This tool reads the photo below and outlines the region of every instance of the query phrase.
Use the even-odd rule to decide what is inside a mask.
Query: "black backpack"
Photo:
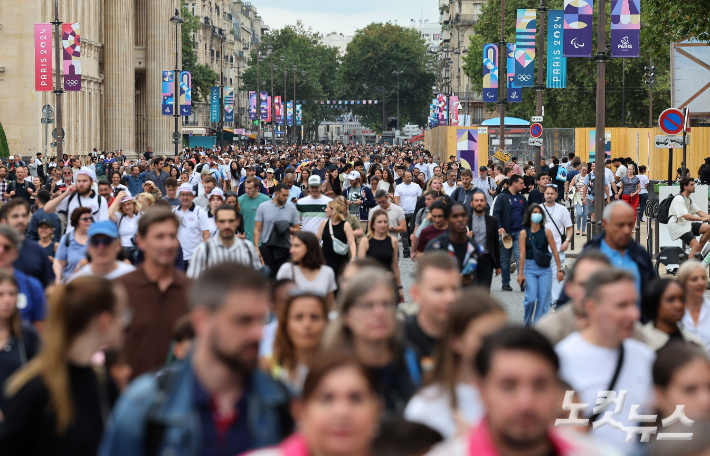
[[[680,195],[678,194],[674,195],[670,195],[663,200],[659,205],[656,217],[659,222],[663,224],[668,224],[670,220],[670,214],[669,216],[670,207],[675,197]]]

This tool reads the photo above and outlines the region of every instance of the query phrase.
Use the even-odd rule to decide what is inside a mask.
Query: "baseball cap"
[[[53,228],[54,228],[54,224],[52,220],[51,219],[47,217],[42,217],[44,218],[39,219],[37,225],[37,226],[44,225],[42,224],[47,225]]]
[[[202,175],[207,175],[212,174],[210,170],[207,168],[203,167],[203,168],[200,173]]]
[[[89,229],[87,235],[89,239],[97,235],[104,235],[115,239],[119,237],[118,226],[112,221],[102,221],[93,223]]]
[[[225,200],[225,196],[223,190],[219,188],[214,188],[210,194],[209,195],[209,199],[216,195],[216,196],[220,196],[223,202]]]
[[[184,183],[180,185],[178,193],[187,192],[189,192],[193,194],[194,196],[194,193],[192,185],[188,183]]]
[[[348,175],[348,179],[352,180],[359,179],[361,178],[361,174],[359,172],[355,171],[351,171]]]
[[[320,176],[316,175],[311,175],[308,179],[308,186],[320,186],[321,184],[321,180]]]

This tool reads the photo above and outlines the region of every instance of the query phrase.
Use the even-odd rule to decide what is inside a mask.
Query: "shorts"
[[[696,237],[700,235],[700,229],[704,222],[691,222],[691,230],[683,234],[679,239],[683,241],[684,243],[689,245]]]

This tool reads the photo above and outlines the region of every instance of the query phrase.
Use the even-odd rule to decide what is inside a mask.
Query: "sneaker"
[[[509,285],[503,285],[502,287],[502,291],[513,291],[512,287]]]
[[[516,264],[514,263],[510,265],[510,272],[511,274],[515,272],[516,270]]]

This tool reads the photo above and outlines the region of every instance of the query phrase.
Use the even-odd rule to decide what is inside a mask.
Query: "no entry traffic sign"
[[[533,138],[537,138],[541,137],[543,132],[543,128],[541,124],[537,123],[535,123],[531,125],[530,130],[530,134]]]
[[[682,132],[684,128],[684,122],[683,113],[679,109],[671,108],[663,111],[659,118],[659,126],[664,133],[671,136],[676,135]]]

